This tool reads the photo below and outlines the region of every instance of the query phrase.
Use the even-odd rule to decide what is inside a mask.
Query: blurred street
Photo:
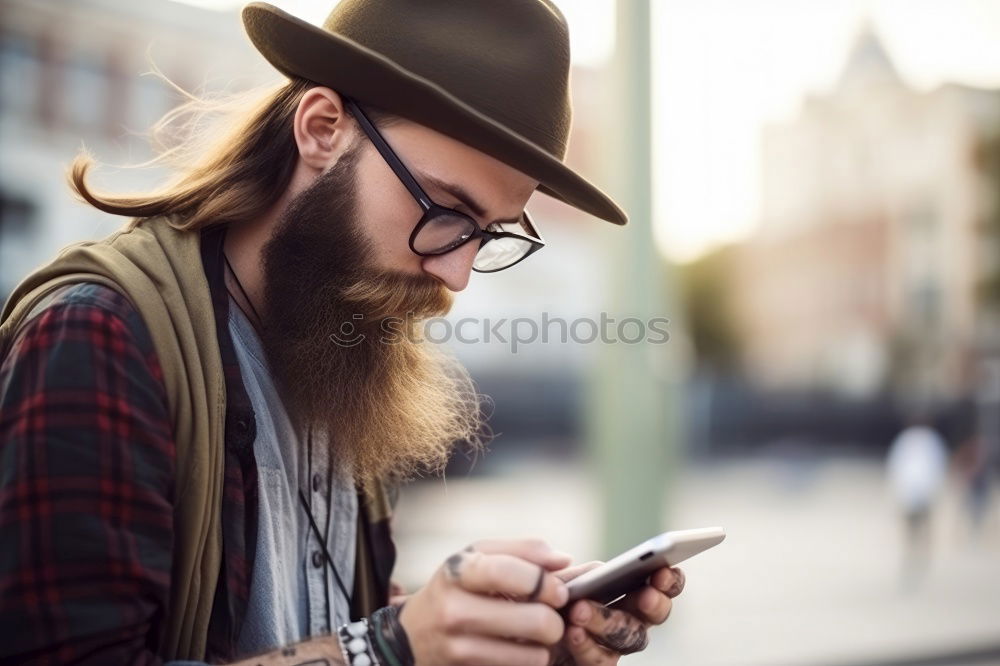
[[[902,583],[903,525],[885,489],[881,461],[856,459],[792,463],[754,459],[687,467],[676,490],[667,497],[668,530],[720,525],[728,531],[725,542],[681,565],[689,580],[667,624],[654,633],[648,653],[625,660],[631,664],[725,665],[748,664],[872,664],[878,662],[921,663],[917,659],[947,654],[953,657],[928,663],[1000,663],[1000,612],[1000,525],[995,497],[983,539],[973,544],[957,486],[953,481],[933,514],[933,553],[926,577],[918,585]],[[459,478],[415,484],[402,492],[396,525],[399,559],[395,576],[410,589],[423,582],[446,556],[479,537],[538,536],[583,561],[612,554],[596,552],[596,496],[580,468],[534,462],[506,467],[494,477]],[[963,661],[956,655],[989,648],[994,656]]]

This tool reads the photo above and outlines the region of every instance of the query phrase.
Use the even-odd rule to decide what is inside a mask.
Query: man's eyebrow
[[[456,183],[450,183],[439,178],[430,173],[421,172],[420,176],[425,181],[450,194],[459,200],[473,212],[477,217],[481,218],[485,216],[486,212],[484,208],[471,196],[465,188]],[[520,224],[522,220],[523,214],[512,218],[499,219],[491,221],[489,224],[505,225],[512,224]]]

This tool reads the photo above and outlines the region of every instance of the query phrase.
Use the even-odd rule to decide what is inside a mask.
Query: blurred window
[[[17,282],[23,275],[20,271],[23,267],[23,258],[32,256],[30,249],[35,240],[39,217],[38,205],[28,197],[7,192],[0,188],[0,300],[4,300]]]
[[[910,310],[914,324],[936,328],[940,322],[941,298],[941,290],[939,285],[931,282],[925,282],[911,289],[910,296]]]
[[[5,114],[30,115],[36,108],[38,86],[41,79],[41,69],[34,42],[23,35],[5,32],[0,38],[0,110]]]
[[[925,201],[910,208],[906,218],[904,247],[906,254],[906,274],[911,282],[924,281],[940,273],[940,240],[940,228],[938,210],[932,203]]]
[[[66,75],[67,88],[62,107],[69,123],[78,128],[104,127],[109,90],[107,73],[101,65],[87,57],[83,57],[70,62],[67,67]]]
[[[10,194],[0,189],[0,241],[6,240],[12,236],[26,234],[33,228],[36,216],[36,206],[29,198]]]

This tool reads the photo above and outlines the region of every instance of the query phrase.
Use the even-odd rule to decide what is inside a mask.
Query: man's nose
[[[479,243],[476,239],[446,254],[422,258],[422,269],[441,280],[450,291],[457,292],[463,290],[468,284],[473,262],[479,248]]]

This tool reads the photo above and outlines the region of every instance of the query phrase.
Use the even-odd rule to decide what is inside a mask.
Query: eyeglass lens
[[[417,252],[425,254],[442,254],[451,250],[466,240],[473,234],[475,227],[474,222],[462,216],[439,213],[427,220],[423,225],[414,240],[414,248]]]
[[[513,237],[500,237],[492,240],[481,247],[474,260],[473,267],[480,271],[494,271],[511,265],[521,260],[530,250],[532,245],[529,241]]]
[[[464,217],[440,213],[432,217],[425,222],[414,239],[414,248],[418,253],[431,255],[446,253],[466,241],[473,233],[475,223]],[[529,241],[511,237],[502,237],[490,240],[482,245],[474,260],[473,267],[480,271],[494,271],[516,263],[530,251],[532,245]]]

